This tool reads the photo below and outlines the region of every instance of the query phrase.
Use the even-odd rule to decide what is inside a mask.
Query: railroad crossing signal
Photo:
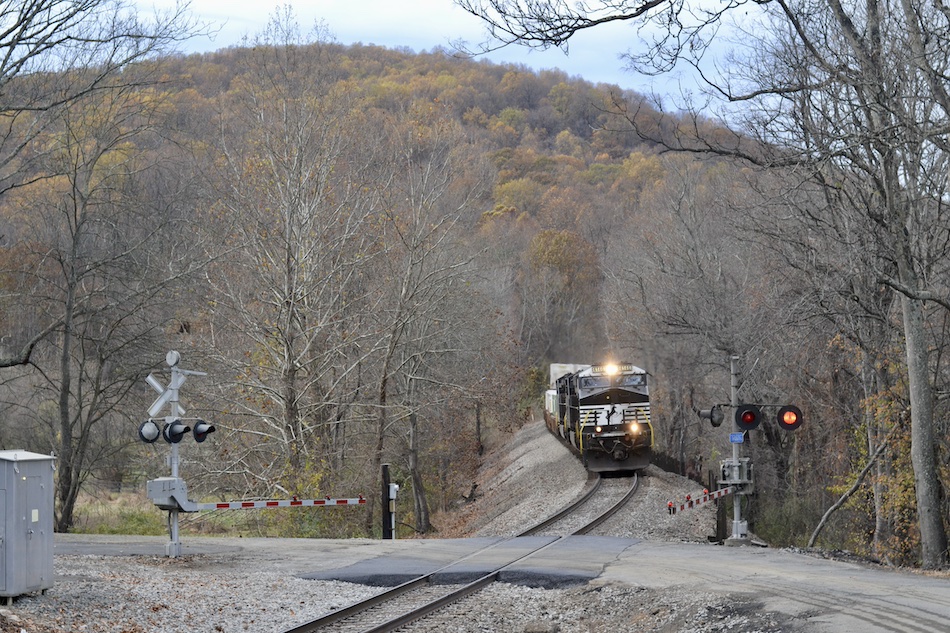
[[[179,390],[190,374],[205,375],[204,373],[184,371],[176,367],[180,358],[177,352],[173,351],[166,354],[166,361],[173,370],[170,381],[167,387],[163,386],[155,376],[150,374],[146,377],[146,381],[159,395],[148,410],[149,416],[156,417],[163,408],[174,400],[174,408],[173,415],[185,415],[186,411],[178,399]]]
[[[761,407],[778,406],[771,405],[743,404],[737,407],[735,413],[735,419],[736,427],[744,432],[757,428],[761,422],[762,418]],[[794,405],[784,405],[779,408],[776,419],[779,426],[784,430],[791,431],[800,427],[804,420],[801,409]],[[699,417],[708,420],[713,427],[719,427],[724,420],[722,407],[727,405],[717,405],[707,409],[697,410]]]
[[[212,424],[200,419],[196,419],[193,428],[184,423],[182,418],[171,419],[170,416],[165,418],[166,422],[163,427],[159,427],[159,423],[151,418],[142,423],[139,428],[139,438],[145,443],[154,443],[160,436],[169,443],[179,443],[188,432],[192,432],[196,442],[203,443],[209,434],[215,432],[216,428]]]
[[[148,443],[154,443],[161,434],[161,430],[156,422],[152,419],[148,419],[139,426],[139,436],[142,441]]]
[[[207,438],[208,434],[215,432],[215,427],[203,420],[198,419],[196,422],[192,431],[195,441],[199,443],[203,442]]]
[[[149,418],[139,426],[139,437],[143,442],[154,443],[160,436],[171,444],[178,444],[188,432],[192,432],[196,441],[200,443],[216,430],[213,425],[201,419],[189,418],[194,421],[194,430],[183,422],[185,410],[180,401],[179,390],[189,375],[205,376],[204,372],[184,370],[178,367],[180,356],[177,351],[169,351],[166,356],[166,362],[171,369],[171,377],[166,387],[153,375],[149,374],[145,381],[159,394],[148,410]],[[155,419],[166,405],[170,410],[170,414],[164,418],[164,426],[159,428],[159,420]]]
[[[729,434],[732,447],[732,459],[721,461],[722,478],[719,482],[721,486],[734,487],[736,494],[749,495],[752,491],[752,466],[750,458],[739,458],[739,448],[743,441],[745,433],[758,427],[761,423],[762,413],[761,408],[773,407],[778,408],[777,419],[778,426],[791,432],[801,426],[804,420],[801,410],[793,405],[761,404],[739,404],[740,375],[738,366],[739,356],[733,354],[730,358],[731,394],[731,405],[734,409],[734,432]],[[741,503],[733,503],[732,536],[727,539],[726,544],[741,545],[748,543],[748,522],[742,520]],[[707,411],[700,412],[700,416],[709,419],[714,426],[718,426],[714,419],[714,408]]]
[[[735,415],[735,422],[737,427],[741,430],[746,431],[753,430],[758,427],[761,421],[761,412],[758,406],[753,404],[745,404],[736,408]]]
[[[178,444],[191,429],[183,420],[185,413],[179,399],[179,390],[189,375],[205,376],[204,372],[184,370],[179,367],[180,355],[177,351],[169,351],[166,355],[166,364],[170,367],[171,378],[166,388],[152,373],[147,376],[146,381],[159,395],[148,410],[149,418],[139,426],[139,438],[146,443],[154,443],[160,434],[171,445],[168,460],[171,470],[171,477],[150,481],[148,489],[150,498],[156,498],[153,492],[158,493],[172,491],[181,492],[184,499],[187,495],[183,480],[179,479],[179,459]],[[155,504],[169,510],[169,521],[170,541],[166,546],[166,556],[175,557],[181,555],[181,544],[179,540],[178,520],[179,504],[167,504],[163,505]],[[196,433],[196,441],[201,442],[214,430],[213,426],[203,421],[195,419]],[[157,417],[167,405],[170,411],[164,418],[164,426],[160,431]]]
[[[785,405],[779,409],[777,419],[779,426],[788,431],[792,431],[798,428],[803,422],[803,416],[801,410],[797,407],[793,405]]]
[[[182,419],[174,419],[166,424],[162,432],[163,438],[170,444],[178,444],[183,438],[184,434],[188,433],[192,429],[180,421]]]

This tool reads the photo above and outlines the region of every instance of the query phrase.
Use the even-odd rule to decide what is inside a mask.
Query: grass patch
[[[345,538],[365,536],[362,527],[364,514],[362,508],[283,508],[277,509],[217,510],[178,514],[180,535],[203,536],[317,538]],[[169,535],[168,512],[160,509],[141,493],[120,493],[101,491],[97,493],[82,493],[76,505],[72,533],[152,536]]]
[[[141,535],[151,536],[167,534],[166,513],[157,508],[140,494],[103,492],[96,495],[83,493],[78,500],[74,514],[74,522],[70,531],[75,533]]]

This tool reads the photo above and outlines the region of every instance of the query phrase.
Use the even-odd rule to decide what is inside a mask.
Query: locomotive
[[[586,469],[592,472],[636,471],[645,468],[651,461],[653,448],[653,430],[650,420],[650,409],[648,375],[646,371],[629,363],[607,363],[600,365],[551,364],[551,388],[545,392],[545,421],[549,430],[564,441],[581,459]]]

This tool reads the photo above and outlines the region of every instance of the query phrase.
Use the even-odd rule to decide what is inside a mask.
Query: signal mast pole
[[[733,525],[730,540],[737,545],[748,539],[741,531],[742,524],[741,517],[741,501],[742,495],[736,494],[733,499]],[[738,356],[730,356],[731,385],[731,404],[734,412],[739,405],[738,391],[739,387]],[[732,448],[731,479],[738,479],[739,459],[739,442],[731,441]],[[736,419],[733,415],[733,433],[739,433],[740,430]]]
[[[169,405],[170,409],[170,417],[169,424],[182,415],[179,400],[179,386],[181,378],[178,363],[180,356],[175,352],[174,357],[170,351],[166,359],[171,371],[171,377],[169,388],[171,393]],[[181,544],[179,536],[179,510],[176,508],[170,511],[169,519],[170,529],[170,542],[166,546],[166,556],[176,558],[181,555]],[[171,446],[171,450],[169,458],[171,470],[171,478],[179,479],[179,449],[178,442],[173,442]]]

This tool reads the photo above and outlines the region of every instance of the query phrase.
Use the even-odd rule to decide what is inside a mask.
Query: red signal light
[[[785,405],[779,411],[777,417],[777,421],[780,427],[789,431],[797,429],[803,422],[803,416],[801,410],[797,407],[793,405]]]
[[[208,434],[215,432],[215,427],[203,420],[197,420],[192,432],[196,442],[202,442],[207,438]]]
[[[761,413],[757,405],[750,404],[746,404],[738,407],[735,414],[735,421],[738,428],[743,431],[752,430],[759,426],[761,419]]]

